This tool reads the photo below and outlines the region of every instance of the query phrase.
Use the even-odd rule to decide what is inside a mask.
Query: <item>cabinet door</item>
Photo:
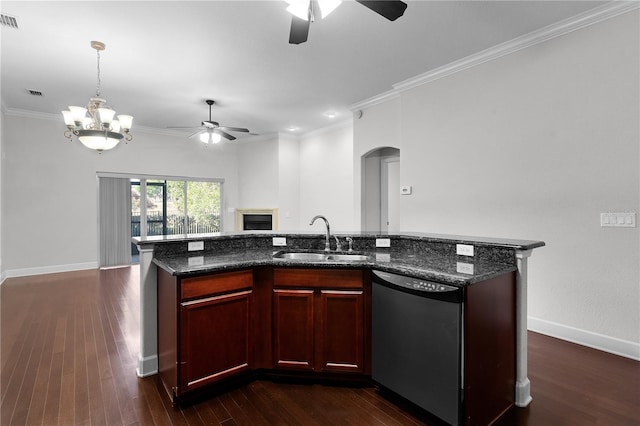
[[[274,309],[273,313],[274,323],[274,358],[276,367],[304,370],[313,370],[314,328],[314,291],[305,289],[293,290],[274,289]]]
[[[222,379],[250,368],[250,334],[251,290],[190,301],[181,303],[181,374],[180,381],[182,391],[190,390]]]
[[[319,316],[316,328],[316,358],[315,371],[363,372],[364,326],[364,319],[363,312],[364,302],[363,291],[359,290],[350,291],[338,290],[321,290],[319,298]]]

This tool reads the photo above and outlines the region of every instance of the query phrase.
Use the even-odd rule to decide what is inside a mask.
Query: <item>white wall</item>
[[[300,220],[300,208],[299,204],[300,190],[300,145],[296,137],[284,134],[279,134],[279,184],[278,188],[279,226],[279,230],[284,231],[297,231],[302,228],[299,226]]]
[[[639,20],[637,10],[399,93],[401,98],[370,108],[356,124],[356,148],[388,145],[387,137],[373,141],[380,125],[364,119],[382,114],[392,119],[398,114],[402,130],[401,153],[401,185],[413,185],[413,195],[401,197],[401,230],[545,240],[548,246],[535,250],[530,261],[529,292],[530,325],[572,340],[583,341],[640,358],[640,236],[638,228],[600,228],[599,212],[640,210]]]
[[[299,230],[307,232],[317,231],[322,233],[324,227],[317,223],[311,228],[308,221],[316,215],[323,215],[329,220],[332,232],[347,232],[357,229],[354,220],[354,209],[353,130],[353,126],[350,120],[339,125],[303,136],[300,140],[300,216]]]
[[[54,118],[10,112],[5,114],[3,142],[5,156],[3,163],[4,184],[2,194],[3,212],[2,243],[4,248],[2,267],[8,276],[53,271],[97,267],[97,185],[96,172],[109,172],[171,176],[225,178],[223,205],[238,205],[238,180],[236,147],[230,144],[220,151],[181,137],[145,133],[134,128],[134,140],[127,145],[121,144],[114,150],[100,154],[85,148],[77,141],[69,142],[63,135],[64,127],[62,122]],[[224,218],[225,230],[233,229],[233,214],[226,213]]]
[[[238,143],[238,168],[239,190],[237,208],[273,208],[278,206],[278,167],[279,161],[278,146],[279,142],[276,135],[272,138],[249,143]]]

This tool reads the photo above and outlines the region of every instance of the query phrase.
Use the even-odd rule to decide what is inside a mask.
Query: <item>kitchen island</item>
[[[508,240],[426,234],[380,235],[361,233],[337,236],[343,240],[347,237],[354,239],[354,249],[362,256],[362,260],[352,261],[323,259],[320,263],[316,260],[279,258],[279,252],[322,252],[325,240],[322,236],[315,234],[240,233],[236,234],[179,236],[134,239],[141,252],[141,353],[139,359],[138,374],[144,376],[158,373],[158,349],[157,320],[158,288],[161,277],[173,277],[174,283],[185,282],[191,278],[242,271],[263,271],[255,273],[271,276],[276,271],[281,271],[285,284],[287,268],[305,271],[333,271],[338,274],[347,273],[352,269],[364,273],[364,305],[366,310],[366,274],[372,270],[383,271],[456,286],[481,288],[477,284],[491,281],[512,274],[514,283],[515,355],[514,399],[517,406],[526,406],[531,400],[526,370],[526,261],[533,249],[545,245],[539,241]],[[354,294],[358,287],[351,283],[346,288]],[[358,371],[368,373],[366,362]],[[287,246],[273,246],[276,242],[281,244],[284,237]],[[290,296],[283,288],[283,295]],[[241,285],[237,291],[247,288]]]

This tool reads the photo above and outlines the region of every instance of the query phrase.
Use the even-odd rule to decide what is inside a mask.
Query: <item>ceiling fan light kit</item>
[[[129,115],[118,115],[117,119],[113,119],[116,112],[106,105],[106,100],[100,97],[100,51],[105,50],[105,44],[98,41],[91,41],[91,47],[97,51],[97,81],[96,96],[89,99],[88,107],[69,106],[69,111],[62,111],[63,116],[67,129],[63,134],[71,141],[75,135],[84,146],[99,152],[112,149],[123,139],[127,142],[133,139],[130,133],[133,117]]]
[[[342,0],[285,0],[289,5],[286,10],[293,15],[292,18],[289,41],[290,44],[300,44],[306,42],[308,38],[310,23],[314,21],[316,8],[320,10],[321,19],[325,18],[330,13],[341,4]],[[407,4],[400,0],[354,0],[357,2],[389,20],[394,21],[404,14]]]
[[[210,132],[204,132],[199,135],[199,137],[200,141],[206,144],[218,144],[221,140],[221,136],[218,134],[212,131]]]
[[[293,15],[294,15],[303,20],[312,20],[313,22],[315,8],[313,6],[313,1],[309,0],[285,0],[289,5],[286,10]],[[342,0],[313,0],[316,1],[321,15],[321,19],[325,18],[342,3]]]

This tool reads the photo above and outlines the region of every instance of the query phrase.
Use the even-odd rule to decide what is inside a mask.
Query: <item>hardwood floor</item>
[[[1,317],[0,374],[1,390],[0,425],[192,425],[213,424],[236,425],[426,425],[420,413],[402,404],[403,409],[382,397],[372,388],[356,388],[257,381],[183,408],[173,408],[154,377],[139,379],[135,374],[139,335],[139,317],[138,266],[100,271],[95,270],[8,279],[0,287]],[[529,372],[534,400],[528,408],[511,410],[499,425],[640,425],[640,362],[612,355],[530,332],[529,337]]]

